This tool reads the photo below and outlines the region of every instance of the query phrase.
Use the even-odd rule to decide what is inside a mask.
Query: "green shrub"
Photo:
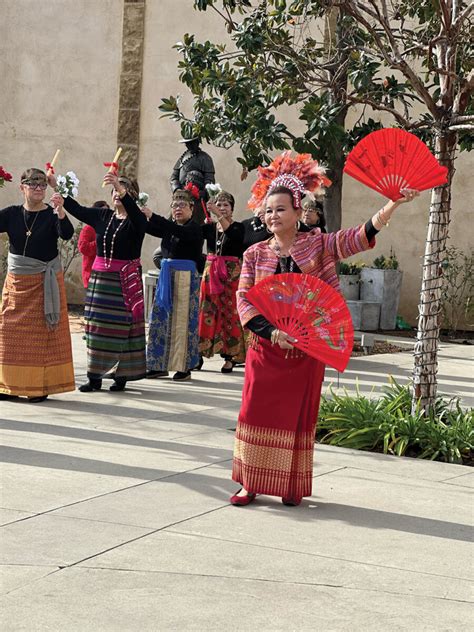
[[[395,270],[399,268],[399,263],[395,254],[391,249],[390,255],[387,259],[384,255],[382,255],[373,260],[372,268],[388,270],[386,269],[393,269]]]
[[[365,264],[359,263],[351,263],[341,262],[339,265],[339,275],[356,275],[360,273]]]
[[[473,458],[474,446],[474,409],[466,410],[460,407],[459,399],[438,397],[432,412],[426,417],[420,406],[413,414],[411,410],[412,395],[410,386],[401,386],[393,380],[389,386],[383,388],[383,395],[377,399],[372,399],[357,393],[356,397],[346,393],[342,396],[331,391],[331,397],[324,396],[321,401],[317,434],[319,442],[342,447],[382,452],[399,456],[406,456],[456,463],[468,462]]]

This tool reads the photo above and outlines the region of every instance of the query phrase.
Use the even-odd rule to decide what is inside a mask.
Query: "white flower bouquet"
[[[78,194],[78,190],[79,180],[76,175],[73,171],[68,171],[65,176],[59,175],[56,177],[57,183],[56,191],[60,193],[64,197],[70,196],[71,197],[76,198]]]
[[[137,203],[140,208],[142,208],[147,205],[149,199],[149,195],[145,192],[140,192],[139,196],[138,197]]]
[[[211,199],[215,198],[218,194],[222,192],[222,188],[220,184],[218,183],[207,183],[205,187],[206,190],[210,199]]]

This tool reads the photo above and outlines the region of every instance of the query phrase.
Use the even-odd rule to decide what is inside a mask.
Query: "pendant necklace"
[[[284,256],[281,253],[281,248],[274,237],[274,243],[273,248],[278,258],[281,273],[286,273],[294,271],[295,263],[293,259],[290,255]],[[297,232],[294,238],[290,246],[289,245],[288,251],[292,247],[297,237]]]
[[[113,257],[113,253],[115,240],[117,235],[123,224],[126,218],[121,219],[119,224],[112,236],[111,242],[111,246],[109,255],[107,258],[106,241],[107,235],[115,216],[113,213],[104,233],[103,240],[103,251],[105,262],[105,268],[110,268]]]
[[[32,234],[33,228],[37,219],[38,215],[40,211],[35,211],[35,216],[31,225],[31,226],[28,225],[26,217],[27,210],[23,207],[23,217],[26,230],[26,237],[23,252],[23,256],[25,256],[25,254],[29,239],[30,238]]]
[[[219,231],[218,229],[218,225],[216,222],[216,234],[215,238],[216,248],[216,255],[222,255],[223,246],[226,239],[226,235],[224,231]]]

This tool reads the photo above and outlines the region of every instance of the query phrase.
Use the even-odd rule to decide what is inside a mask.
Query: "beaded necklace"
[[[114,232],[112,236],[110,252],[107,258],[106,241],[107,235],[110,227],[114,219],[115,215],[113,213],[104,233],[103,240],[103,251],[105,262],[104,264],[106,269],[110,268],[113,257],[114,244],[116,237],[124,222],[127,218],[123,218]]]

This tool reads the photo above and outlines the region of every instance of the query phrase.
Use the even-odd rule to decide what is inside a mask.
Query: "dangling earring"
[[[301,221],[299,220],[297,220],[296,225],[296,231],[298,232],[300,229],[301,225]]]

